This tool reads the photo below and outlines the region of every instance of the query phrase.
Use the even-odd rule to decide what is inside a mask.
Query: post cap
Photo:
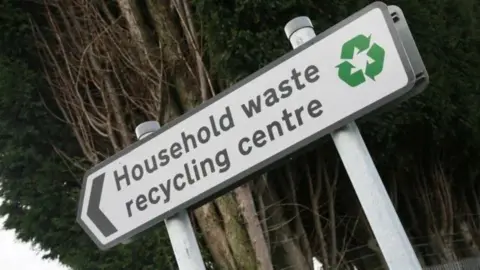
[[[293,33],[300,29],[308,27],[313,28],[313,25],[309,17],[305,16],[300,16],[291,20],[285,25],[284,30],[287,37],[288,38],[290,38]]]
[[[138,139],[139,139],[145,135],[156,131],[160,129],[161,126],[160,125],[157,121],[147,121],[138,125],[135,130],[136,135]]]

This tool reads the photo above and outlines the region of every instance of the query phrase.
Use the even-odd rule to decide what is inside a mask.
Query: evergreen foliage
[[[84,169],[73,166],[72,159],[77,164],[88,166],[70,126],[62,120],[60,111],[52,96],[36,46],[37,40],[32,32],[32,20],[48,28],[44,20],[42,6],[28,1],[0,0],[0,177],[1,215],[7,216],[5,228],[15,230],[19,239],[37,244],[47,252],[47,258],[57,258],[74,269],[84,270],[103,269],[175,269],[173,254],[163,225],[141,235],[131,244],[118,246],[106,252],[100,252],[75,221],[78,197]],[[430,86],[420,95],[388,111],[368,117],[360,121],[361,131],[391,194],[400,194],[395,201],[402,219],[415,244],[423,240],[431,231],[428,208],[420,195],[428,194],[441,181],[430,176],[440,168],[448,178],[447,184],[456,213],[453,231],[458,235],[460,223],[470,219],[477,207],[480,194],[478,179],[480,156],[480,81],[477,75],[480,65],[480,26],[477,14],[480,10],[479,1],[467,0],[399,0],[386,2],[402,7],[430,75]],[[229,86],[291,50],[283,31],[284,24],[296,16],[305,15],[312,18],[317,34],[367,5],[370,1],[336,0],[319,2],[308,0],[269,1],[247,0],[230,1],[208,0],[194,0],[193,5],[195,22],[204,42],[204,57],[211,75],[221,90]],[[322,148],[330,160],[338,157],[328,139]],[[338,202],[340,211],[347,213],[357,212],[350,202]],[[466,257],[476,253],[462,245],[457,248],[457,257]],[[475,236],[480,239],[480,224],[475,220],[472,225]],[[433,214],[442,218],[443,205],[433,210]],[[281,168],[268,174],[283,179]],[[425,257],[426,264],[434,264],[440,260]],[[418,174],[427,175],[425,182],[417,182]],[[427,247],[418,252],[425,254],[436,248]],[[299,184],[299,189],[307,195],[307,189]],[[353,196],[351,191],[343,193],[349,198]]]

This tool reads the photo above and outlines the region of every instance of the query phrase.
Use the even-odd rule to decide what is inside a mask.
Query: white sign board
[[[226,191],[250,175],[302,148],[343,125],[403,95],[413,87],[414,75],[385,4],[374,3],[323,33],[303,46],[279,59],[166,126],[149,137],[132,145],[90,170],[85,177],[78,213],[78,221],[101,249],[109,248],[152,226],[179,211]]]

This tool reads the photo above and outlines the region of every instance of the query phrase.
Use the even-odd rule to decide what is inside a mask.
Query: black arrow
[[[117,229],[99,208],[100,205],[100,201],[102,193],[104,180],[105,176],[105,172],[95,178],[93,180],[90,198],[87,211],[87,215],[97,227],[106,238],[117,231]]]

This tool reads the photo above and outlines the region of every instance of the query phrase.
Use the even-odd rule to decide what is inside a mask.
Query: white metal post
[[[393,205],[355,122],[353,122],[331,133],[335,145],[351,181],[371,228],[388,266],[392,270],[414,270],[421,269],[421,266]],[[284,30],[294,49],[298,47],[316,36],[312,23],[308,17],[302,16],[293,19],[287,23]]]
[[[180,270],[206,270],[200,250],[187,210],[182,210],[170,218],[165,220],[165,223],[178,266]],[[160,129],[160,124],[155,121],[147,121],[137,126],[135,130],[136,136],[140,140],[146,137],[152,133]]]

